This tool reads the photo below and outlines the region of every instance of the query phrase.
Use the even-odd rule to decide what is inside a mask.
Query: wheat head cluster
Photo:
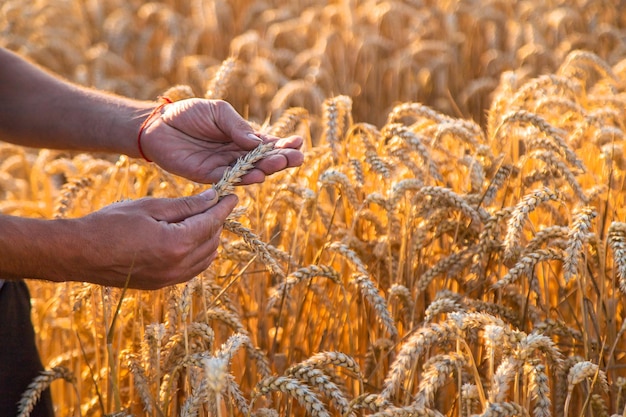
[[[305,137],[305,165],[272,176],[263,184],[235,188],[239,178],[272,147],[262,145],[237,162],[215,186],[220,195],[237,192],[241,203],[226,222],[219,256],[209,269],[185,284],[157,291],[124,290],[77,283],[29,282],[38,342],[46,369],[22,396],[20,417],[28,415],[45,387],[51,387],[58,416],[421,416],[549,417],[626,415],[626,354],[624,298],[626,294],[626,7],[619,1],[390,0],[338,1],[163,0],[150,2],[119,0],[9,0],[0,5],[0,45],[13,49],[71,80],[132,97],[151,99],[163,94],[175,101],[193,96],[229,100],[257,129],[280,136],[298,134]],[[209,187],[171,175],[151,163],[126,157],[27,149],[0,142],[0,213],[45,218],[73,218],[129,198],[187,196]]]

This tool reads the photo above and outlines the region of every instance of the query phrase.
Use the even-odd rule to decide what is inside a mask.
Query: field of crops
[[[336,1],[240,0],[6,0],[0,4],[0,45],[22,54],[70,80],[131,97],[153,100],[162,93],[177,100],[192,96],[226,100],[260,129],[279,136],[298,134],[306,138],[304,166],[274,175],[262,184],[236,188],[241,203],[226,224],[219,256],[209,269],[188,283],[158,291],[123,290],[78,283],[54,284],[30,280],[34,323],[46,372],[23,397],[24,416],[42,388],[51,385],[58,416],[429,416],[549,417],[626,415],[626,148],[626,2],[615,0],[405,0]],[[27,149],[0,142],[0,213],[56,219],[81,216],[121,199],[191,195],[208,187],[174,176],[145,161],[124,157]]]

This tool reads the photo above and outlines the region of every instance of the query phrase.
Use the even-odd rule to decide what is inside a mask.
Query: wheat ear
[[[524,364],[524,370],[529,378],[529,389],[531,399],[535,402],[535,406],[533,410],[533,417],[551,417],[552,415],[551,409],[552,405],[550,397],[550,392],[549,379],[546,373],[546,367],[535,359]]]
[[[443,354],[432,357],[423,365],[423,375],[420,381],[416,401],[417,404],[431,407],[434,405],[436,391],[444,385],[450,375],[457,374],[459,379],[461,379],[461,369],[465,366],[466,360],[461,354],[455,353]]]
[[[598,215],[593,207],[586,206],[579,209],[575,212],[571,227],[568,234],[568,241],[565,258],[563,266],[564,272],[564,276],[566,283],[578,272],[578,261],[582,253],[583,245],[587,238],[591,225],[592,220]]]
[[[553,191],[547,188],[542,188],[533,191],[529,194],[525,195],[519,203],[517,203],[508,221],[508,226],[506,235],[504,242],[505,257],[509,258],[513,256],[515,248],[519,245],[521,230],[527,218],[528,214],[536,209],[538,205],[546,201],[553,200],[558,200],[558,195]]]
[[[31,413],[40,398],[42,393],[47,389],[54,380],[59,379],[63,379],[75,386],[76,382],[76,379],[73,373],[64,367],[55,367],[51,369],[43,371],[29,384],[27,390],[22,395],[18,403],[18,413],[17,417],[28,417]]]
[[[529,415],[528,411],[522,406],[516,403],[508,402],[502,402],[498,403],[489,403],[486,409],[480,417],[528,417]]]
[[[619,282],[619,288],[623,294],[626,294],[626,223],[613,221],[609,227],[607,239],[609,245],[613,252],[613,258],[617,275]]]
[[[330,399],[331,405],[343,415],[349,414],[349,404],[341,390],[336,384],[331,381],[329,377],[320,370],[306,366],[297,366],[288,369],[284,372],[286,376],[296,378],[311,387],[316,389]]]
[[[224,224],[225,229],[241,237],[253,252],[258,256],[260,260],[269,270],[272,273],[279,276],[284,277],[285,273],[276,260],[269,251],[265,242],[264,242],[252,231],[239,222],[231,219],[227,219]]]
[[[440,344],[452,340],[460,334],[457,326],[447,322],[440,324],[432,323],[419,329],[408,338],[402,346],[384,382],[383,389],[380,394],[382,399],[390,399],[397,391],[400,387],[410,369],[414,366],[416,361],[425,354],[427,350],[436,344]]]
[[[237,183],[241,182],[241,178],[249,171],[254,168],[254,163],[257,162],[267,156],[267,153],[274,149],[274,142],[269,142],[267,143],[262,143],[242,157],[238,159],[232,167],[227,168],[222,177],[214,186],[215,191],[219,197],[234,193],[234,187]]]
[[[260,396],[276,391],[288,394],[297,400],[301,406],[305,408],[308,414],[314,417],[330,417],[330,415],[322,403],[310,388],[294,378],[279,376],[270,376],[260,381],[255,388],[252,399],[253,402]]]
[[[289,292],[296,284],[305,280],[309,280],[315,277],[323,277],[327,278],[339,286],[343,286],[340,275],[335,269],[324,265],[319,266],[315,265],[309,265],[311,266],[301,268],[288,275],[285,280],[280,283],[272,292],[267,302],[267,309],[270,310],[282,299],[287,296]]]
[[[392,318],[389,312],[386,300],[380,294],[378,289],[372,281],[369,275],[355,274],[353,277],[352,281],[360,290],[363,296],[372,306],[377,315],[387,330],[392,339],[398,336],[398,331]]]
[[[235,69],[238,63],[237,57],[229,57],[223,61],[216,73],[209,83],[205,94],[205,98],[210,99],[223,99],[225,95],[228,84]]]

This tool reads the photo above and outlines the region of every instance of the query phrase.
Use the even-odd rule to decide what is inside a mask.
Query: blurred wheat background
[[[219,257],[207,271],[186,284],[154,292],[128,291],[77,283],[57,284],[29,281],[34,303],[33,318],[46,371],[24,395],[23,415],[27,415],[40,389],[51,384],[58,416],[471,416],[626,416],[626,323],[623,304],[626,291],[625,143],[626,89],[626,2],[614,0],[315,1],[179,0],[6,0],[0,4],[0,43],[75,82],[140,99],[202,97],[227,100],[257,127],[277,135],[300,134],[306,138],[304,166],[274,176],[261,185],[238,188],[240,207],[228,221]],[[0,142],[0,213],[51,218],[80,216],[120,199],[188,195],[206,188],[134,159],[21,148]]]

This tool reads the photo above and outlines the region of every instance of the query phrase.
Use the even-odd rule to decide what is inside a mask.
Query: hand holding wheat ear
[[[174,102],[164,107],[161,116],[145,127],[141,141],[144,156],[168,171],[200,183],[213,183],[219,180],[234,163],[260,144],[273,144],[262,159],[248,169],[247,173],[239,178],[239,183],[246,184],[263,182],[267,176],[287,168],[301,165],[304,158],[299,148],[304,140],[298,136],[292,136],[282,139],[275,136],[254,132],[249,122],[242,118],[229,103],[219,100],[209,100],[193,98]]]

